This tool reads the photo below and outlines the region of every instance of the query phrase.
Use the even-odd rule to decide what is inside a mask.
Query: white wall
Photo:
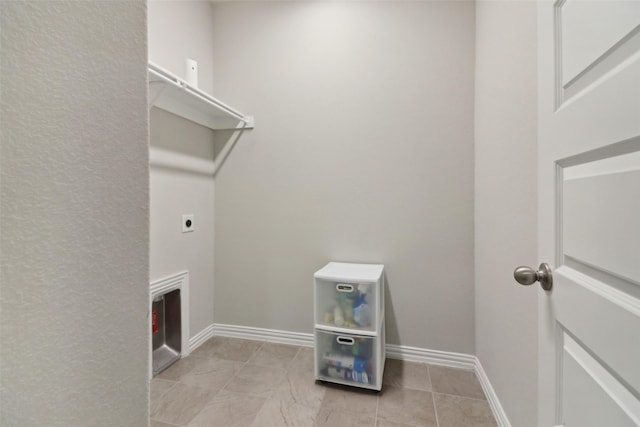
[[[151,112],[151,150],[152,160],[158,152],[172,164],[181,165],[180,169],[160,167],[155,162],[151,163],[151,277],[154,281],[187,269],[190,273],[189,288],[190,333],[192,337],[213,323],[214,273],[214,179],[212,174],[203,174],[195,171],[204,169],[213,170],[214,152],[214,132],[194,123],[154,108]],[[192,58],[198,61],[199,88],[211,94],[213,81],[212,58],[212,25],[213,19],[211,5],[208,1],[175,1],[153,0],[148,2],[149,36],[149,59],[180,77],[185,77],[185,58]],[[183,214],[194,214],[194,232],[182,234],[181,222]]]
[[[386,264],[388,285],[386,321],[389,343],[468,353],[474,353],[473,218],[473,138],[474,2],[235,2],[214,4],[213,46],[215,95],[256,118],[256,129],[242,134],[216,176],[216,284],[215,321],[221,323],[303,332],[312,332],[312,273],[331,260]],[[219,148],[226,139],[215,137]]]
[[[185,78],[185,59],[189,58],[198,61],[198,87],[202,90],[209,93],[213,93],[213,59],[211,49],[212,37],[212,15],[211,4],[205,0],[148,0],[148,20],[149,60],[166,69],[181,78]]]
[[[513,426],[524,427],[537,425],[536,411],[537,399],[537,301],[538,288],[526,288],[513,281],[512,270],[519,265],[537,266],[536,178],[537,174],[536,127],[536,2],[478,1],[476,13],[476,60],[475,201],[476,351],[479,358]]]
[[[148,423],[148,357],[149,339],[148,296],[148,145],[145,68],[147,59],[146,42],[146,10],[144,2],[0,2],[2,47],[1,106],[1,254],[1,407],[0,424],[8,426],[142,426]]]
[[[212,175],[194,172],[193,164],[196,170],[205,169],[213,170],[214,147],[213,131],[161,110],[153,108],[150,115],[151,145],[151,156],[160,153],[170,161],[167,163],[185,167],[175,168],[160,167],[152,160],[150,174],[150,239],[151,243],[150,260],[152,281],[172,275],[185,270],[189,270],[189,330],[192,337],[213,323],[214,273],[214,181]],[[182,214],[194,214],[193,232],[182,233]]]

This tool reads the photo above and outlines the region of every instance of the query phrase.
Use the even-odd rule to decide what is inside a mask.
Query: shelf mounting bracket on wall
[[[214,130],[241,130],[254,128],[254,116],[246,116],[212,96],[202,91],[164,69],[150,62],[148,67],[149,87],[148,102],[150,108],[154,106]]]

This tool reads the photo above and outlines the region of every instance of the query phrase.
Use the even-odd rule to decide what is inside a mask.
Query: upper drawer
[[[376,331],[382,311],[382,299],[381,295],[382,289],[381,283],[358,283],[343,281],[326,280],[316,278],[314,282],[315,291],[315,326],[350,329],[356,331]]]

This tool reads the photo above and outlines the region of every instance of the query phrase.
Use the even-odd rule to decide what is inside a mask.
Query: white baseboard
[[[493,414],[499,427],[511,427],[510,422],[492,386],[486,373],[483,368],[479,359],[474,356],[475,362],[474,370],[484,392]]]
[[[213,324],[214,335],[219,336],[256,340],[283,344],[298,345],[298,346],[313,347],[314,343],[314,338],[313,334],[307,333],[301,333],[260,328],[220,324]]]
[[[478,358],[474,355],[434,350],[391,344],[386,344],[386,354],[389,358],[442,366],[474,370],[482,387],[499,427],[512,427],[488,378]],[[310,333],[302,333],[223,324],[213,324],[195,336],[190,342],[197,343],[196,347],[191,347],[193,350],[211,336],[220,336],[256,340],[284,344],[313,347],[314,343],[314,335]]]
[[[422,363],[427,363],[435,365],[467,369],[474,369],[476,357],[472,355],[419,348],[399,345],[386,344],[386,353],[389,358]]]
[[[208,326],[189,339],[189,352],[192,352],[201,345],[209,339],[214,336],[214,324]]]

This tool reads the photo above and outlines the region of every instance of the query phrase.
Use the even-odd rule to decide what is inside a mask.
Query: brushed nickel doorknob
[[[519,266],[514,271],[514,277],[517,282],[523,285],[531,285],[537,281],[538,281],[543,289],[548,291],[552,289],[553,280],[551,267],[546,263],[541,263],[537,271],[527,266]]]

